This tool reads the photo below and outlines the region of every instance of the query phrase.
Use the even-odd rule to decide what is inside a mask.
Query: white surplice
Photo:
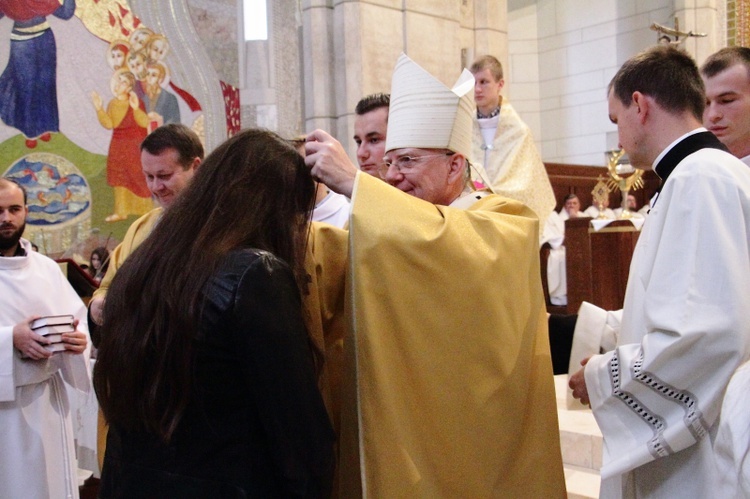
[[[345,228],[348,223],[350,208],[349,200],[346,196],[331,191],[315,206],[312,217],[312,221],[323,222],[339,228]],[[318,188],[325,188],[322,185]]]
[[[25,257],[0,257],[0,293],[2,300],[0,311],[0,426],[2,433],[0,440],[0,498],[78,498],[77,469],[74,446],[74,438],[65,383],[83,392],[88,392],[92,386],[87,368],[90,347],[82,354],[57,353],[45,360],[21,359],[19,352],[13,346],[12,330],[16,324],[31,316],[73,314],[79,321],[78,329],[87,333],[86,308],[66,279],[56,262],[32,250],[28,241],[22,239],[21,243],[27,253]]]
[[[750,299],[750,169],[737,159],[717,149],[702,149],[684,158],[669,176],[645,224],[633,256],[617,346],[613,351],[592,357],[584,371],[593,411],[604,437],[604,464],[602,468],[602,497],[714,497],[719,486],[715,442],[725,390],[736,369],[750,357],[750,323],[747,319]],[[750,415],[746,410],[742,415],[745,425]]]
[[[745,498],[750,497],[750,396],[750,362],[746,362],[734,374],[726,391],[721,410],[720,420],[714,446],[716,457],[716,488],[714,492],[715,497],[730,498]]]

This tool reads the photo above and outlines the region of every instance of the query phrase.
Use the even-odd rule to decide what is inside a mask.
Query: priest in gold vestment
[[[403,54],[394,71],[386,151],[385,183],[357,171],[338,142],[320,129],[308,135],[306,160],[317,178],[352,199],[346,293],[348,332],[344,342],[340,439],[339,497],[563,497],[565,492],[547,328],[538,257],[538,221],[533,212],[521,203],[485,192],[470,191],[467,159],[471,151],[473,77],[466,70],[453,90],[444,86]],[[325,253],[316,249],[314,258],[325,260]]]

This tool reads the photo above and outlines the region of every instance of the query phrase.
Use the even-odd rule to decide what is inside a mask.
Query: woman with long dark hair
[[[106,247],[101,246],[96,248],[91,252],[88,271],[93,280],[94,280],[99,284],[107,271],[109,263],[109,252]]]
[[[296,150],[275,134],[261,130],[245,130],[224,143],[205,159],[189,186],[165,213],[147,240],[127,260],[112,282],[103,311],[106,319],[94,375],[96,393],[110,427],[101,485],[101,497],[321,497],[329,494],[333,467],[333,433],[316,381],[314,357],[303,322],[300,288],[305,282],[303,268],[306,233],[315,195],[311,174]]]

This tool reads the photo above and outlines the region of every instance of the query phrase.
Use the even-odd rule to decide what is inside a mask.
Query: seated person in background
[[[94,281],[95,281],[99,284],[106,273],[109,263],[109,251],[104,247],[97,247],[91,252],[89,266],[87,270]]]
[[[547,282],[551,304],[561,306],[567,305],[567,288],[564,238],[565,232],[565,219],[586,216],[580,211],[580,200],[575,194],[571,193],[564,199],[564,205],[559,214],[553,211],[547,219],[544,229],[543,236],[540,242],[549,244],[551,248],[548,258],[547,269]]]
[[[608,197],[604,200],[602,212],[604,216],[600,217],[600,211],[597,206],[593,205],[587,208],[584,212],[584,216],[594,218],[615,219],[617,218],[613,210],[609,208],[610,202]]]
[[[209,155],[192,182],[163,215],[149,236],[122,265],[107,295],[102,338],[94,376],[97,397],[110,426],[99,494],[107,497],[329,497],[334,463],[334,433],[316,381],[316,367],[322,360],[322,352],[312,349],[304,323],[300,292],[307,282],[304,267],[306,235],[314,199],[314,186],[310,171],[292,145],[271,132],[251,128],[234,136]]]
[[[583,217],[586,216],[580,210],[581,206],[579,197],[572,192],[565,197],[563,207],[559,213],[559,216],[563,221],[569,218]]]
[[[634,218],[643,218],[643,214],[637,207],[637,202],[636,197],[632,194],[628,194],[627,198],[628,208]],[[623,210],[622,206],[618,208],[614,209],[615,218],[621,218]]]

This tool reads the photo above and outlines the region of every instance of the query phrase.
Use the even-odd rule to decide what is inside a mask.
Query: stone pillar
[[[696,60],[699,66],[703,63],[707,57],[722,48],[722,42],[725,38],[724,34],[720,32],[723,24],[718,17],[719,9],[718,0],[703,0],[699,2],[692,0],[674,0],[675,16],[679,21],[679,30],[684,32],[707,33],[708,37],[690,37],[682,44],[685,48]]]
[[[317,127],[331,131],[354,158],[353,129],[355,105],[363,96],[378,92],[389,92],[393,66],[403,51],[448,86],[453,84],[464,66],[471,63],[475,54],[491,53],[507,63],[507,0],[440,0],[302,0],[303,33],[302,38],[304,124],[307,131]]]
[[[318,128],[330,131],[334,129],[335,121],[335,83],[334,79],[333,12],[333,6],[331,0],[302,0],[302,23],[303,27],[302,44],[302,57],[304,100],[304,125],[306,132]]]
[[[505,69],[509,68],[508,41],[508,17],[507,0],[475,0],[473,17],[475,22],[473,55],[472,59],[485,54],[493,55],[499,59]],[[467,60],[466,65],[470,65],[473,60]]]

